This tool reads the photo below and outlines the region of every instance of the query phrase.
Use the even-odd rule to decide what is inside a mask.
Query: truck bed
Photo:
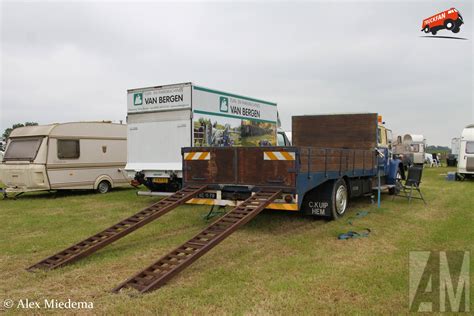
[[[303,194],[311,189],[328,180],[344,177],[355,177],[374,176],[376,172],[376,158],[374,150],[362,149],[342,149],[311,147],[306,146],[302,147],[257,147],[251,148],[233,147],[191,147],[182,149],[183,161],[184,185],[198,185],[207,184],[210,188],[221,189],[225,187],[247,187],[250,191],[255,188],[262,189],[276,188],[288,193],[294,193]]]

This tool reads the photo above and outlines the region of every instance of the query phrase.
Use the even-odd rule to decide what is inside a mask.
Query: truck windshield
[[[285,139],[283,134],[281,133],[277,133],[277,146],[283,146],[287,145],[285,143]]]
[[[13,160],[26,160],[31,161],[35,159],[37,153],[42,141],[42,137],[37,137],[35,138],[25,138],[11,139],[6,152],[4,156],[4,161]]]

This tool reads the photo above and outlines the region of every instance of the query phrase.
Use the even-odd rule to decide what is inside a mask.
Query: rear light
[[[290,203],[294,200],[293,199],[292,195],[285,195],[284,200],[286,201],[284,202]]]

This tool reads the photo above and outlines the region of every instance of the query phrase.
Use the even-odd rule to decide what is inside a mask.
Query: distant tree
[[[431,153],[445,153],[450,152],[450,148],[446,146],[442,146],[432,145],[426,147],[426,152]]]
[[[2,136],[5,140],[9,137],[10,134],[15,128],[27,126],[36,126],[39,124],[35,122],[26,122],[23,124],[24,123],[20,123],[12,124],[14,125],[10,128],[6,128]]]

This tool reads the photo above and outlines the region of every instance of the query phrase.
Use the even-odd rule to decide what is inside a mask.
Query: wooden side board
[[[300,147],[300,172],[314,172],[337,171],[343,172],[357,170],[371,170],[375,167],[376,161],[375,150],[357,149],[325,149],[310,147]]]
[[[293,116],[292,121],[292,141],[294,146],[304,146],[330,148],[372,149],[376,147],[377,135],[377,113],[366,113],[364,114],[317,115]]]

